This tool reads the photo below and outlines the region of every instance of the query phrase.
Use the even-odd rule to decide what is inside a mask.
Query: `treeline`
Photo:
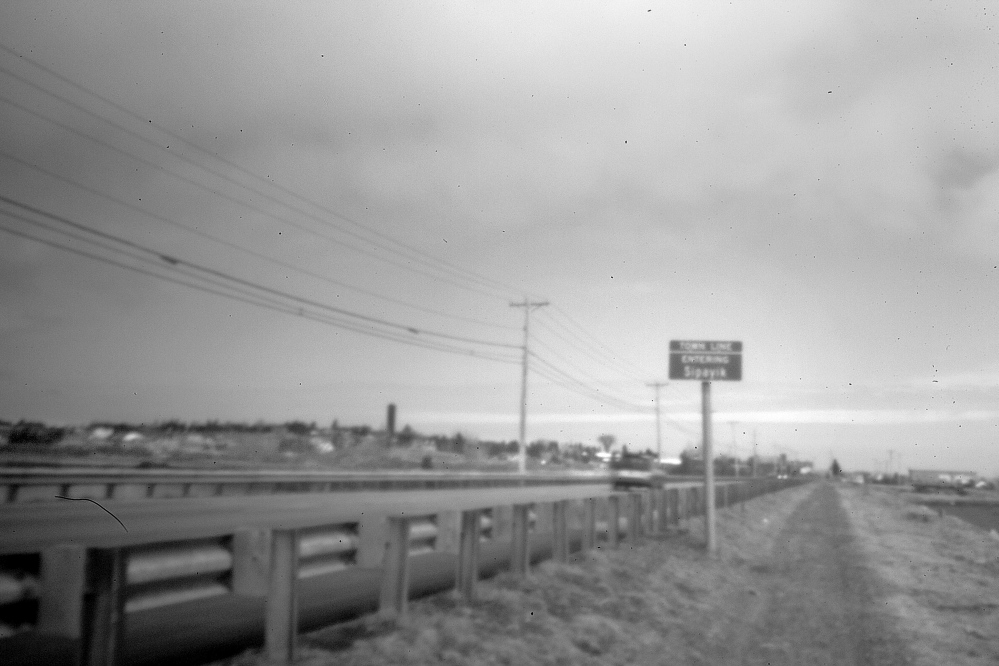
[[[51,427],[41,422],[31,422],[23,420],[14,423],[7,421],[0,420],[0,427],[7,431],[7,442],[11,444],[22,444],[51,445],[63,440],[69,429],[58,427]]]
[[[335,419],[329,428],[321,428],[315,421],[255,422],[209,420],[202,422],[170,419],[151,423],[137,423],[110,421],[95,421],[81,427],[55,427],[39,422],[0,420],[0,443],[5,433],[8,444],[50,445],[57,444],[70,434],[95,436],[102,441],[118,441],[131,433],[138,433],[146,437],[174,437],[187,434],[214,436],[226,433],[276,433],[288,440],[285,449],[306,451],[310,448],[304,444],[309,436],[318,434],[329,440],[336,449],[347,448],[374,441],[389,447],[425,446],[437,451],[492,458],[513,458],[519,453],[519,443],[514,440],[487,441],[457,433],[453,435],[424,435],[407,425],[390,437],[384,430],[377,430],[367,425],[343,426]],[[554,463],[574,461],[586,463],[595,461],[600,447],[552,440],[536,440],[528,444],[526,453],[529,458]]]
[[[290,421],[282,423],[269,423],[261,420],[253,423],[215,420],[185,422],[177,419],[171,419],[149,424],[135,424],[124,422],[115,422],[97,421],[90,424],[87,429],[107,428],[117,433],[137,431],[142,432],[152,432],[170,435],[187,433],[210,434],[225,432],[256,433],[269,433],[282,428],[297,434],[306,434],[317,428],[315,422]]]

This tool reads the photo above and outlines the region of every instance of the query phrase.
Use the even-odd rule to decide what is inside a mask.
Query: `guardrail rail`
[[[527,501],[498,505],[478,505],[474,500],[461,507],[445,507],[411,516],[405,503],[378,516],[360,515],[350,520],[283,528],[234,525],[226,534],[206,539],[170,540],[117,547],[100,547],[78,543],[51,543],[38,551],[0,556],[0,617],[23,643],[57,636],[75,645],[71,661],[85,665],[125,663],[128,618],[159,608],[182,604],[196,604],[217,596],[265,598],[264,643],[268,658],[281,665],[293,662],[299,625],[297,596],[301,579],[341,575],[350,571],[381,571],[377,612],[387,618],[405,617],[411,586],[409,580],[412,563],[428,553],[454,556],[454,569],[442,585],[454,587],[465,599],[473,598],[480,575],[481,551],[485,546],[505,552],[509,569],[526,575],[540,556],[565,561],[574,553],[598,547],[616,548],[624,540],[639,540],[646,534],[662,534],[705,511],[704,488],[695,486],[667,487],[613,493],[610,488],[587,496],[573,496],[566,489],[559,500]],[[755,478],[717,485],[717,507],[723,508],[803,481]]]

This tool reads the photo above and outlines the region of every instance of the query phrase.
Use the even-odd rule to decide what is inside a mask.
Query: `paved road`
[[[768,561],[755,567],[759,579],[756,596],[742,594],[735,603],[742,604],[744,621],[717,645],[713,663],[779,666],[832,666],[898,666],[910,663],[905,647],[882,615],[878,581],[868,569],[852,534],[848,516],[841,505],[836,486],[821,482],[790,516],[776,538]]]
[[[0,554],[36,552],[46,545],[54,543],[74,543],[102,547],[141,544],[174,539],[208,538],[232,533],[236,527],[297,527],[355,521],[366,515],[394,513],[401,507],[413,515],[428,514],[443,510],[482,508],[511,504],[607,496],[612,490],[607,484],[515,487],[474,489],[398,490],[315,493],[296,493],[200,498],[124,500],[102,500],[99,505],[83,500],[0,505]],[[669,483],[670,488],[700,486],[696,481]]]
[[[173,539],[198,538],[229,534],[239,526],[281,527],[286,528],[354,521],[365,515],[395,513],[402,508],[413,515],[430,514],[438,511],[602,496],[611,494],[607,484],[513,488],[290,494],[210,498],[124,501],[105,500],[100,504],[114,514],[125,528],[99,506],[89,501],[69,501],[0,506],[0,554],[34,552],[48,543],[79,543],[89,546],[113,546],[148,543]]]

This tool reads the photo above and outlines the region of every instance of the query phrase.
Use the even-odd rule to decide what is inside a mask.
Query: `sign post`
[[[710,386],[712,381],[740,381],[742,372],[742,341],[705,341],[675,340],[670,342],[669,379],[674,380],[700,380],[702,399],[702,448],[705,470],[704,479],[706,548],[710,555],[718,552],[715,524],[715,492],[711,422]]]

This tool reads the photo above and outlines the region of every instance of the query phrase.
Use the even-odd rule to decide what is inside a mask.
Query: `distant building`
[[[916,492],[926,492],[940,490],[956,490],[960,491],[975,484],[978,479],[976,472],[966,471],[940,470],[927,470],[909,469],[909,480]]]
[[[99,441],[106,441],[114,435],[114,429],[109,427],[102,427],[96,427],[91,430],[88,436],[89,439]]]

